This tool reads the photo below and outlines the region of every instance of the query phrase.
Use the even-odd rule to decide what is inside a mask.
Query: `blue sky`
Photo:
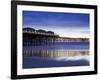
[[[50,30],[55,32],[57,34],[64,37],[89,37],[89,20],[90,22],[89,18],[89,14],[75,13],[69,13],[53,12],[45,12],[29,11],[23,11],[23,27],[32,27],[36,29],[43,29],[49,31],[50,31]]]

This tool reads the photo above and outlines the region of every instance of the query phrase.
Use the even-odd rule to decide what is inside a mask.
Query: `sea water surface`
[[[33,46],[23,46],[23,68],[40,68],[55,67],[74,66],[89,66],[89,42],[60,42],[58,43],[44,44]]]

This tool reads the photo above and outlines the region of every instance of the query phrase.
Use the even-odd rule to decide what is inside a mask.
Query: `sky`
[[[89,38],[90,31],[89,28],[90,25],[89,24],[90,21],[89,18],[90,17],[89,14],[81,13],[70,13],[54,12],[46,12],[40,11],[42,12],[36,11],[23,11],[23,15],[22,13],[23,17],[22,18],[23,22],[22,20],[23,24],[22,22],[24,28],[27,27],[31,27],[37,30],[40,29],[42,29],[48,31],[53,31],[60,36],[65,37],[71,37],[80,38],[78,37],[85,38]]]

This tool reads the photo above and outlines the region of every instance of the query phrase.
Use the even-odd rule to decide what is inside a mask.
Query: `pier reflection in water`
[[[69,43],[59,43],[47,45],[43,45],[29,46],[23,46],[23,68],[36,68],[49,67],[53,67],[68,66],[85,66],[89,65],[89,43],[87,42],[71,42]],[[64,60],[64,61],[62,60],[63,58]],[[77,61],[76,59],[77,57]],[[58,61],[59,59],[59,63]]]
[[[25,57],[26,56],[33,56],[45,58],[49,58],[62,57],[67,57],[65,58],[69,57],[80,56],[89,55],[89,51],[81,50],[80,51],[76,50],[40,50],[42,49],[38,50],[34,49],[36,48],[32,49],[33,48],[27,50],[26,48],[23,52]]]
[[[23,46],[23,55],[26,56],[31,56],[46,57],[57,57],[60,56],[58,57],[63,56],[67,56],[82,55],[89,55],[89,43],[87,42],[69,42],[71,43],[67,42],[68,43],[63,42],[65,43],[59,43],[47,45],[43,45],[29,46]]]

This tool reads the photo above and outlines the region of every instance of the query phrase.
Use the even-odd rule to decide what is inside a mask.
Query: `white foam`
[[[81,60],[88,60],[89,62],[89,56],[87,55],[83,56],[79,56],[69,57],[61,57],[55,58],[55,60],[60,61],[66,61],[71,60],[69,61]]]

